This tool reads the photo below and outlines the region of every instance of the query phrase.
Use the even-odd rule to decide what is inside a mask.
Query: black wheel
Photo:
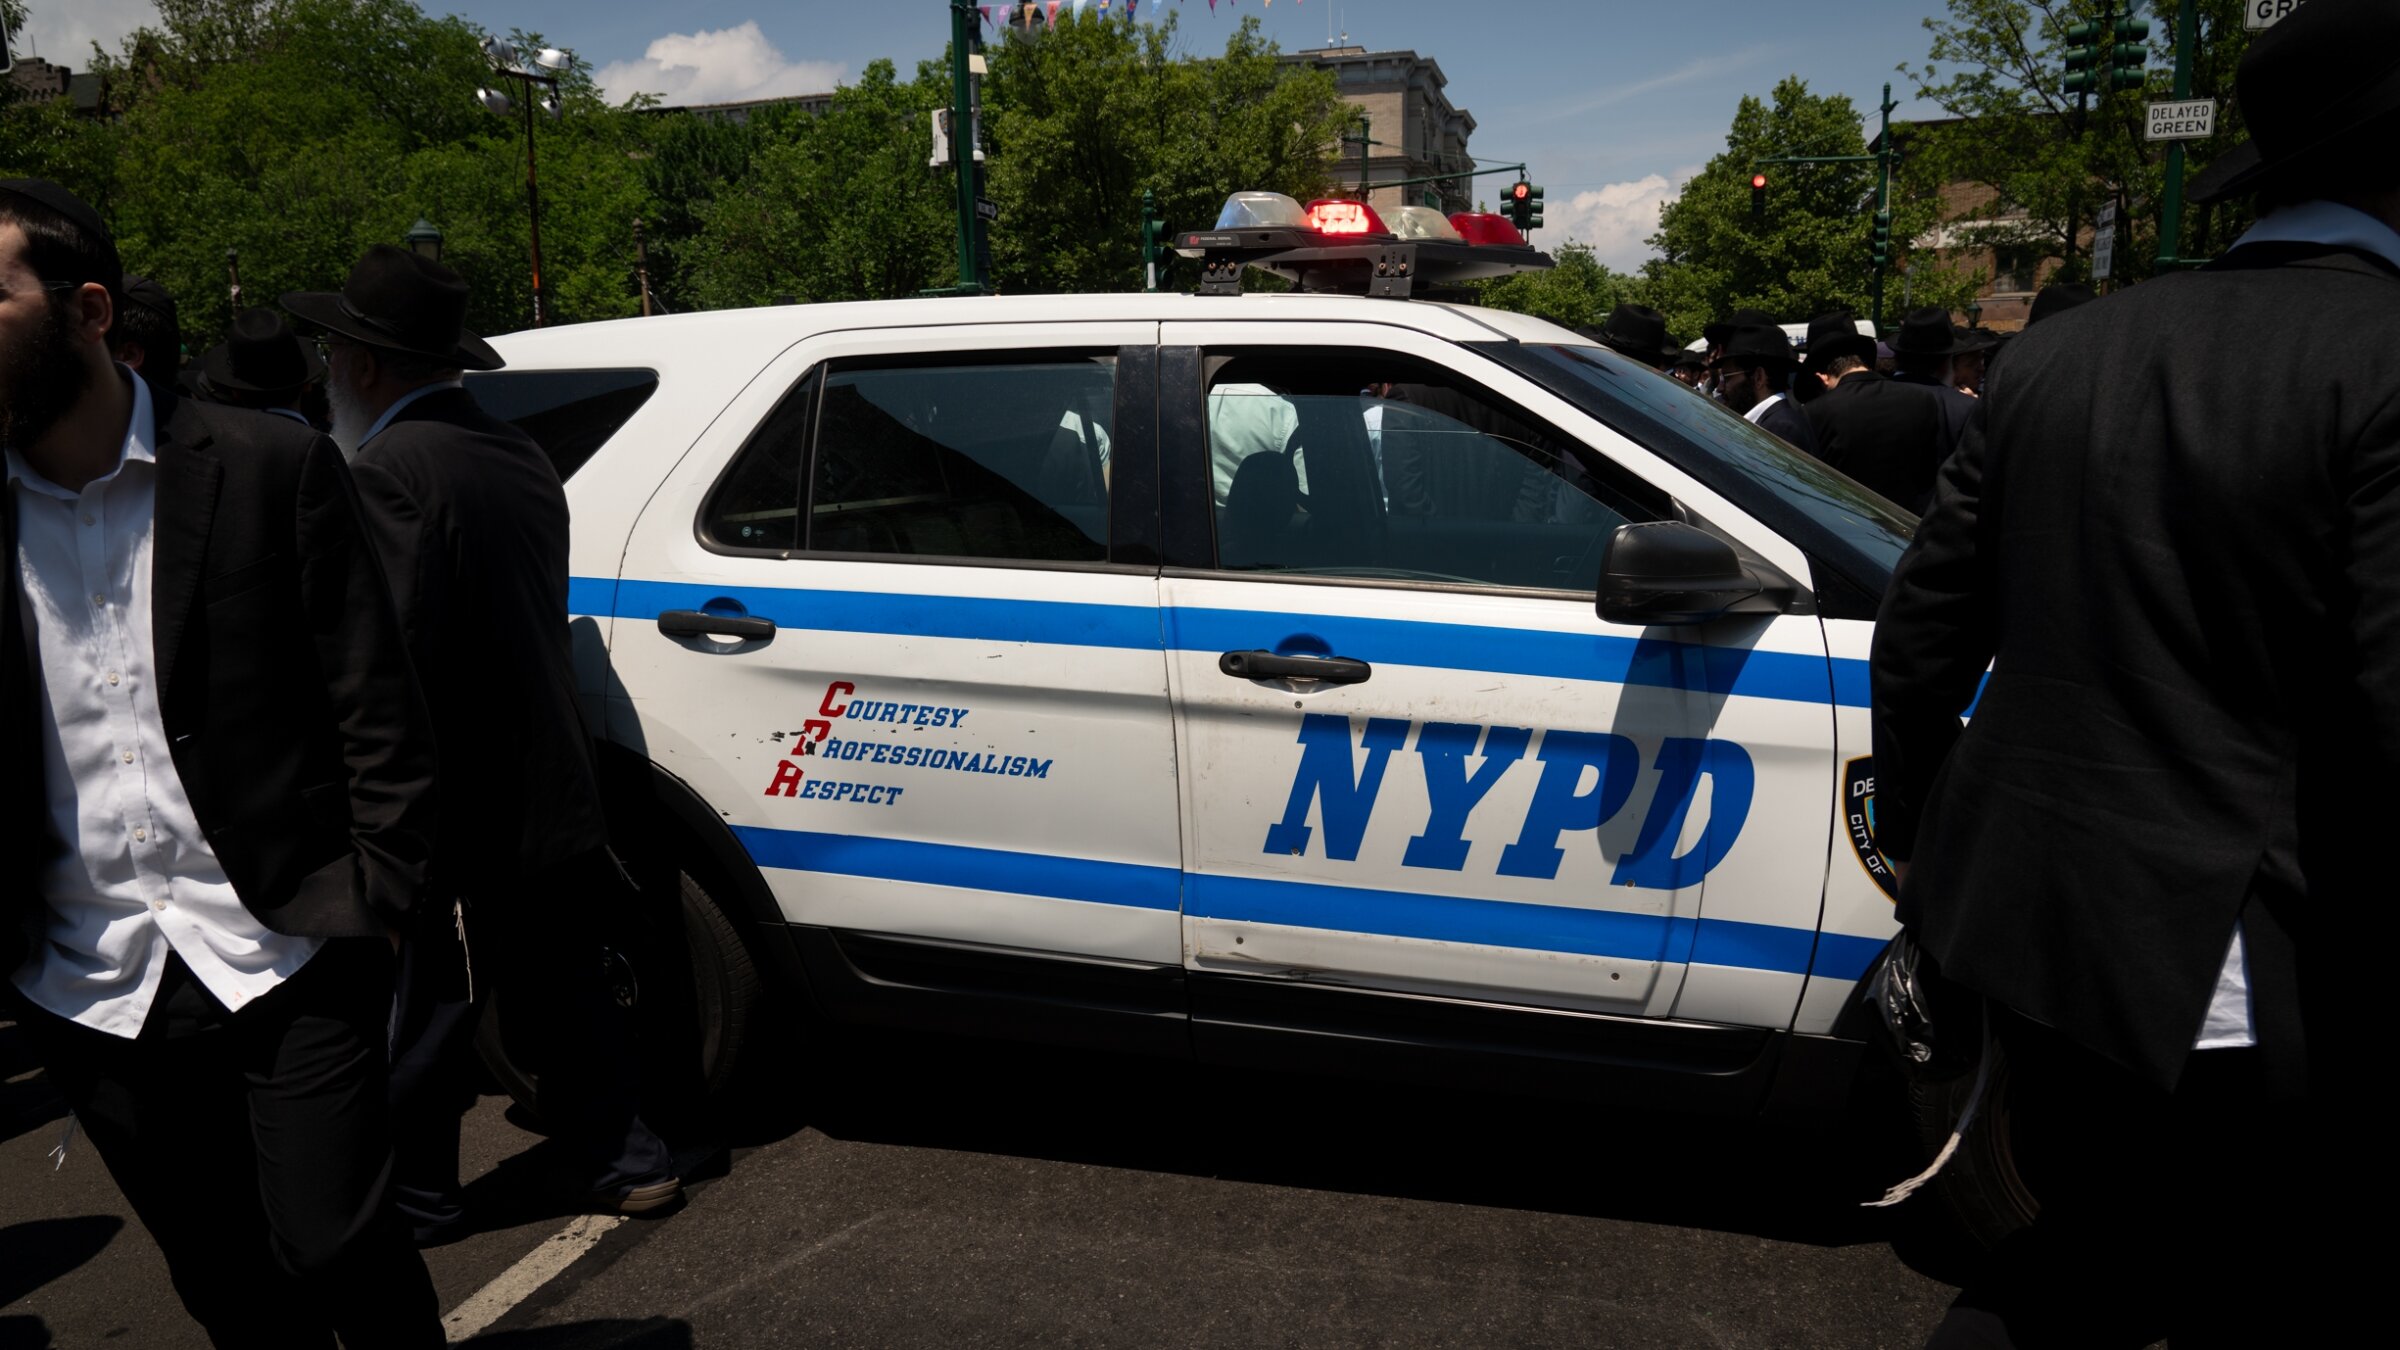
[[[2014,1090],[2008,1057],[1995,1042],[1986,1051],[1992,1058],[1983,1104],[1952,1159],[1927,1188],[1959,1236],[1985,1251],[2032,1222],[2038,1211],[2039,1156],[2026,1142],[2040,1136],[2022,1128],[2022,1093]],[[1973,1071],[1935,1082],[1912,1081],[1908,1092],[1924,1163],[1929,1164],[1949,1137],[1974,1087]]]
[[[639,1068],[644,1118],[660,1132],[674,1136],[704,1129],[725,1117],[736,1100],[747,1055],[760,1025],[761,982],[754,962],[732,921],[699,882],[681,869],[652,872],[642,892],[626,891],[597,908],[600,940],[597,956],[609,996],[628,1018],[627,1031]],[[493,987],[478,1034],[478,1049],[496,1084],[539,1123],[542,1113],[538,1075],[513,1059],[508,1048],[506,991]]]

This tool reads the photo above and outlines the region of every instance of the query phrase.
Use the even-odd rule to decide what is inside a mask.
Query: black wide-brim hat
[[[1668,334],[1665,316],[1661,311],[1651,307],[1622,303],[1617,305],[1595,336],[1603,344],[1621,353],[1654,366],[1662,366],[1673,359],[1675,349]]]
[[[1906,315],[1890,345],[1896,356],[1916,356],[1935,357],[1961,354],[1975,349],[1973,342],[1961,340],[1950,319],[1948,311],[1937,307],[1916,309]]]
[[[1703,329],[1703,339],[1707,346],[1718,347],[1723,345],[1731,332],[1740,327],[1756,325],[1776,325],[1773,317],[1764,311],[1753,308],[1737,308],[1723,319],[1705,325]]]
[[[2218,157],[2190,181],[2186,195],[2201,204],[2272,188],[2297,171],[2326,171],[2351,155],[2374,157],[2391,153],[2389,134],[2400,129],[2400,5],[2388,0],[2312,0],[2252,40],[2235,75],[2237,99],[2252,139]]]
[[[295,393],[324,375],[324,363],[312,344],[292,332],[280,316],[265,308],[254,308],[237,315],[226,339],[201,356],[202,372],[216,390],[271,395]]]
[[[1841,356],[1854,356],[1872,366],[1877,361],[1876,340],[1857,331],[1857,320],[1846,310],[1817,316],[1811,320],[1807,332],[1804,368],[1815,371]]]
[[[359,259],[340,292],[288,292],[281,297],[282,308],[304,323],[381,350],[424,358],[466,370],[490,370],[504,367],[504,359],[484,341],[463,327],[469,288],[456,273],[438,263],[392,245],[378,243]]]
[[[1791,341],[1779,325],[1768,322],[1747,322],[1730,325],[1721,331],[1719,343],[1719,362],[1750,361],[1782,367],[1795,362]]]

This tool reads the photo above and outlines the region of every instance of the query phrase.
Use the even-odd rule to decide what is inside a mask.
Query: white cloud
[[[756,20],[731,28],[665,35],[650,43],[642,60],[614,62],[597,70],[594,79],[609,99],[620,102],[637,93],[656,94],[668,105],[691,105],[829,92],[842,80],[847,67],[835,62],[791,61],[765,37]]]
[[[39,54],[43,59],[80,71],[90,66],[92,44],[96,41],[106,53],[119,53],[124,39],[134,28],[159,22],[154,0],[31,0],[24,33],[14,36],[10,47],[19,58]]]
[[[1555,229],[1557,238],[1568,238],[1590,245],[1599,261],[1614,270],[1629,271],[1656,254],[1644,241],[1657,231],[1660,207],[1677,198],[1684,184],[1700,170],[1696,165],[1581,192],[1564,202],[1552,201],[1545,205],[1545,231]]]
[[[1531,125],[1584,114],[1673,87],[1730,73],[1756,62],[1772,50],[1769,46],[1755,45],[1725,54],[1696,58],[1675,69],[1638,81],[1612,84],[1596,95],[1570,102],[1550,101],[1530,115],[1518,119]]]

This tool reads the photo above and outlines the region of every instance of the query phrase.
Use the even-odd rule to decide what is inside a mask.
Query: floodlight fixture
[[[571,65],[572,56],[564,50],[554,47],[545,47],[534,57],[534,64],[546,70],[555,71],[565,70]]]

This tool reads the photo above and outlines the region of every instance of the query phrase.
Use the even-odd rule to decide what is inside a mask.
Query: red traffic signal
[[[1754,190],[1763,190],[1767,184],[1767,177],[1763,174],[1754,174],[1751,181],[1751,185]]]
[[[1765,196],[1768,178],[1764,173],[1754,173],[1750,181],[1751,191],[1751,217],[1754,222],[1763,222],[1766,214]]]

